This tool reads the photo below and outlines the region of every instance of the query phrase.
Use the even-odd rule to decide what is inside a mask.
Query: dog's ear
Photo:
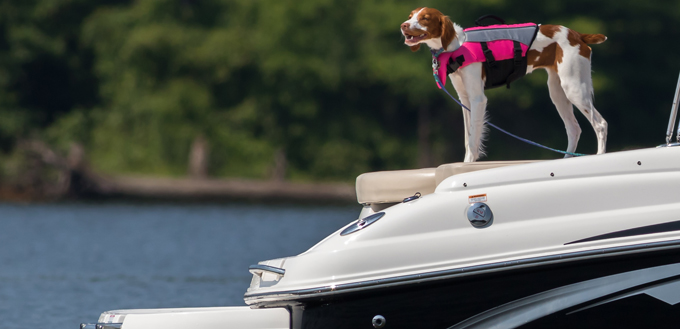
[[[456,34],[453,23],[448,16],[444,16],[442,20],[442,34],[441,38],[442,44],[443,49],[447,49],[449,45],[453,40],[455,38]]]
[[[410,46],[411,51],[414,52],[418,51],[420,48],[420,44],[417,44],[413,46]]]

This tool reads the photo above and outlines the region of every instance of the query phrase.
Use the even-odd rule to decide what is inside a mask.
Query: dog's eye
[[[429,17],[426,16],[421,19],[423,20],[429,20]]]

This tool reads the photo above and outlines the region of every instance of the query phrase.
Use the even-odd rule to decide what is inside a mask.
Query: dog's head
[[[406,39],[404,43],[410,47],[412,51],[417,51],[420,47],[420,43],[425,43],[432,48],[438,48],[440,44],[442,48],[446,49],[453,40],[456,33],[452,21],[438,10],[433,8],[422,7],[414,10],[410,13],[408,20],[401,24],[401,31]]]

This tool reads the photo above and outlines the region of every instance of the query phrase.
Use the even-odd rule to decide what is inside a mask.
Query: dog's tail
[[[581,34],[581,40],[587,44],[598,44],[602,43],[607,40],[606,36],[602,34]]]

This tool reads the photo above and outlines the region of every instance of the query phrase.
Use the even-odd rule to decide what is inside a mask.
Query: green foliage
[[[424,48],[414,54],[404,45],[398,26],[419,3],[395,0],[138,0],[134,1],[40,0],[4,0],[0,6],[0,149],[8,155],[17,139],[36,136],[65,151],[71,142],[83,143],[94,168],[108,172],[184,176],[192,140],[203,135],[210,146],[209,170],[213,176],[267,178],[271,174],[276,150],[285,150],[288,163],[288,178],[299,180],[350,180],[364,171],[412,168],[418,163],[418,111],[429,111],[433,164],[462,160],[464,152],[460,109],[435,87],[431,74],[429,52]],[[564,25],[583,33],[605,33],[609,41],[592,47],[596,106],[610,124],[609,150],[662,143],[673,89],[680,66],[675,59],[680,5],[626,0],[583,1],[487,0],[474,2],[433,0],[428,5],[439,9],[461,25],[470,26],[482,14],[496,14],[513,23],[529,21]],[[519,135],[559,148],[566,146],[566,133],[548,95],[545,72],[537,72],[514,84],[510,90],[500,89],[488,91],[490,120]],[[492,132],[487,147],[490,160],[558,157]],[[588,123],[579,115],[584,132],[578,152],[595,152],[596,142]]]

